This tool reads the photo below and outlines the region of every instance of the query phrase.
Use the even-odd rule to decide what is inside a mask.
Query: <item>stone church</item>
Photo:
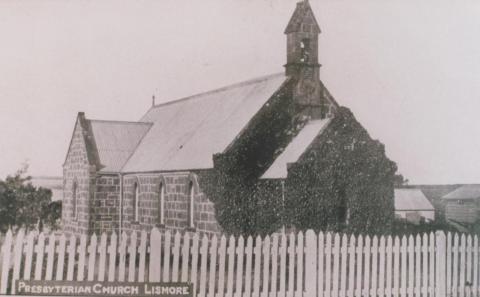
[[[308,1],[299,2],[284,32],[287,43],[287,53],[284,73],[262,77],[181,99],[152,106],[138,122],[92,120],[79,111],[63,169],[64,193],[62,214],[63,228],[66,233],[83,234],[145,230],[149,231],[152,227],[209,234],[223,232],[216,219],[215,206],[203,190],[201,175],[214,169],[214,156],[232,150],[256,125],[281,96],[290,106],[288,113],[304,122],[302,128],[293,133],[276,128],[275,134],[286,135],[284,143],[269,151],[258,151],[258,154],[269,154],[259,179],[281,181],[286,179],[288,174],[287,167],[297,161],[326,128],[334,117],[339,106],[322,83],[319,76],[318,40],[320,29]]]

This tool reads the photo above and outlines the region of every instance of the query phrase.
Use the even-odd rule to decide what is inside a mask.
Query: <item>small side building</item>
[[[421,220],[428,221],[435,221],[435,210],[433,206],[420,189],[408,188],[399,188],[394,190],[395,212],[395,217],[400,219],[404,219],[410,222],[418,224]]]
[[[464,185],[460,187],[448,194],[442,197],[446,202],[445,213],[446,219],[451,221],[468,224],[472,224],[480,220],[480,184],[473,184],[471,185]]]

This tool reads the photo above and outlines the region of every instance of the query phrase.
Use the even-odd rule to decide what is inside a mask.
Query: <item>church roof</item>
[[[295,10],[286,28],[284,33],[286,34],[294,32],[299,32],[303,29],[301,27],[302,23],[312,23],[313,29],[316,33],[320,33],[321,31],[319,26],[315,18],[312,10],[308,0],[303,0],[305,1],[298,2]]]
[[[126,172],[142,172],[199,169],[206,169],[213,168],[213,154],[222,153],[235,139],[246,126],[252,118],[270,98],[289,79],[283,74],[275,74],[230,86],[152,107],[140,121],[154,123],[140,143],[121,171]]]
[[[306,124],[298,134],[288,145],[282,153],[278,156],[274,162],[261,177],[263,179],[285,179],[287,176],[287,164],[296,162],[307,149],[313,141],[328,125],[330,121],[329,117],[324,119],[312,121]]]
[[[151,123],[113,121],[89,120],[90,125],[99,158],[100,166],[100,172],[119,172],[128,159],[136,149],[141,140],[151,127]]]
[[[420,189],[402,188],[394,189],[394,202],[396,211],[411,211],[415,210],[430,211],[435,211],[433,206]]]

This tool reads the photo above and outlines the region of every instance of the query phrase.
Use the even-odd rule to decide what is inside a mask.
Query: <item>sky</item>
[[[120,1],[0,0],[0,178],[13,173],[26,161],[31,175],[61,176],[63,162],[67,151],[77,112],[84,111],[87,118],[136,121],[151,107],[152,94],[161,103],[268,74],[282,72],[286,57],[286,39],[283,33],[297,1],[278,0]],[[415,184],[480,183],[480,12],[480,1],[422,0],[309,0],[322,30],[319,41],[319,58],[321,65],[321,79],[339,103],[350,108],[372,137],[385,144],[387,156],[398,164],[399,172]]]

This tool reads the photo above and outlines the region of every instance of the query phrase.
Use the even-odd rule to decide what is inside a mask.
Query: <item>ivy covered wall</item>
[[[395,173],[397,169],[396,164],[388,159],[385,154],[384,145],[370,137],[366,131],[355,118],[349,109],[341,107],[327,128],[314,142],[310,148],[297,163],[291,165],[288,171],[288,177],[286,181],[286,223],[299,229],[307,229],[373,233],[387,233],[391,231],[391,227],[394,217],[394,187]]]
[[[288,176],[283,185],[281,180],[260,180],[261,176],[305,124],[306,120],[301,110],[292,101],[291,86],[292,82],[288,82],[269,101],[254,118],[226,152],[214,156],[214,170],[199,175],[199,181],[204,191],[215,205],[216,218],[224,231],[230,234],[263,235],[277,231],[284,225],[298,229],[337,230],[356,232],[384,233],[389,231],[394,216],[393,187],[396,165],[386,157],[384,147],[381,143],[372,139],[347,108],[339,108],[326,130],[318,137],[298,162],[289,166]]]

